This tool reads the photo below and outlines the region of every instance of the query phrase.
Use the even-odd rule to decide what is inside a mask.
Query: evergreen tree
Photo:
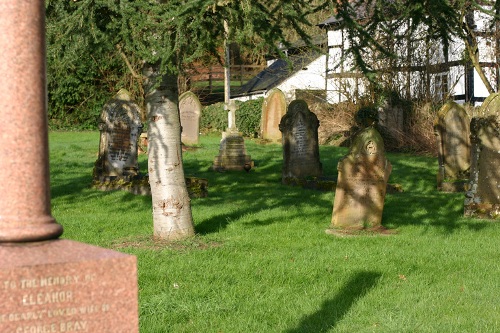
[[[53,51],[54,57],[61,61],[60,66],[66,59],[70,65],[81,60],[88,64],[91,55],[119,55],[118,59],[125,59],[123,68],[127,68],[133,77],[143,81],[147,107],[149,147],[148,169],[152,193],[154,228],[155,235],[166,239],[176,239],[192,235],[194,231],[189,200],[185,184],[182,164],[178,104],[177,77],[189,63],[204,57],[218,56],[225,39],[257,52],[282,52],[278,45],[289,45],[284,33],[292,28],[306,43],[310,39],[303,29],[308,24],[307,15],[322,8],[313,6],[311,0],[146,0],[78,0],[68,1],[48,0],[46,4],[48,21],[48,33],[50,41],[58,45]],[[144,75],[138,75],[139,58],[143,63]],[[230,35],[224,33],[224,21],[228,22]],[[61,52],[68,53],[68,57],[61,56]]]

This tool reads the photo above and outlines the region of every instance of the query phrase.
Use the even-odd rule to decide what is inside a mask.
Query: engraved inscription
[[[113,161],[124,161],[128,159],[131,153],[131,129],[128,127],[122,127],[113,130],[112,134],[110,136],[110,140],[108,149],[110,158]]]
[[[0,329],[2,324],[15,325],[15,330],[8,332],[23,333],[34,333],[89,332],[92,316],[108,312],[112,309],[110,304],[94,302],[88,303],[86,299],[77,299],[77,289],[79,285],[87,285],[98,281],[96,274],[50,276],[30,277],[24,277],[17,280],[8,280],[0,281],[0,296],[3,292],[5,297],[10,294],[14,295],[12,301],[19,302],[20,308],[26,311],[20,311],[0,313]]]
[[[292,148],[291,152],[293,156],[298,157],[306,157],[308,153],[307,136],[307,128],[302,119],[299,119],[296,126],[292,129],[292,134],[295,140],[295,144]]]

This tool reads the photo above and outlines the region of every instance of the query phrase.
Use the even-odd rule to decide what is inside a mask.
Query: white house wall
[[[308,64],[306,68],[302,69],[295,73],[277,86],[277,88],[284,92],[287,101],[295,100],[295,90],[319,90],[324,91],[326,88],[326,76],[325,78],[326,58],[325,54],[320,56],[320,57]]]
[[[464,64],[465,48],[463,40],[456,38],[451,41],[447,53],[444,52],[442,42],[438,40],[428,43],[424,39],[412,38],[411,45],[406,45],[406,40],[401,40],[394,48],[401,56],[395,65],[404,67],[407,53],[410,49],[408,57],[413,70],[409,73],[404,71],[390,74],[390,80],[395,90],[399,90],[403,97],[418,98],[425,96],[446,97],[454,97],[459,102],[464,102],[467,94],[480,99],[490,95],[475,69],[473,71],[473,92],[467,92],[467,68]],[[344,53],[349,47],[345,37],[346,33],[340,30],[328,30],[327,91],[327,98],[330,103],[336,103],[348,100],[355,100],[356,96],[362,95],[366,90],[363,80],[356,78],[357,74],[352,71],[352,58],[344,58]],[[484,33],[491,33],[491,16],[480,12],[476,10],[474,18],[478,34],[479,60],[483,65],[484,71],[493,89],[497,91],[497,70],[495,66],[497,62],[497,41],[490,37],[484,37]],[[438,85],[446,80],[449,92],[443,96]],[[424,27],[416,31],[414,36],[418,36],[420,31],[423,37]],[[406,26],[401,25],[400,30],[401,35]]]

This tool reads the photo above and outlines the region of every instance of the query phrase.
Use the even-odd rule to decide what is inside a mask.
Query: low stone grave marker
[[[383,141],[381,135],[372,125],[358,132],[353,141],[349,153],[338,162],[338,180],[335,193],[331,226],[326,233],[332,233],[348,231],[357,231],[361,230],[374,232],[385,231],[381,223],[387,184],[392,168],[390,162],[386,159]]]
[[[317,116],[309,110],[307,103],[302,100],[295,100],[290,103],[287,112],[280,122],[279,128],[282,133],[283,151],[283,159],[282,180],[284,184],[287,184],[289,178],[296,178],[319,177],[322,175],[322,165],[320,161],[318,138],[318,132],[319,122]]]
[[[464,215],[470,217],[494,219],[500,219],[500,94],[496,93],[489,96],[483,103],[479,111],[479,115],[471,120],[471,141],[472,147],[470,177],[464,203]]]
[[[142,130],[142,124],[140,120],[140,110],[137,104],[133,103],[128,92],[122,89],[104,106],[99,123],[100,135],[99,155],[94,167],[94,179],[100,180],[104,180],[108,177],[128,177],[138,175],[139,171],[137,158],[138,154],[138,140]]]
[[[193,144],[197,144],[199,141],[199,125],[202,107],[202,106],[197,96],[191,91],[187,91],[179,96],[179,110],[181,126],[182,127],[181,138],[182,143],[188,145]]]
[[[214,171],[223,172],[227,170],[244,170],[248,172],[254,167],[254,161],[251,160],[251,156],[247,154],[244,139],[242,135],[238,130],[236,126],[236,116],[237,106],[235,101],[230,101],[227,106],[228,112],[228,127],[225,132],[223,132],[221,141],[219,147],[219,153],[215,158],[212,167]]]
[[[287,107],[284,93],[280,90],[275,88],[271,90],[269,94],[263,102],[261,118],[261,137],[266,140],[269,140],[273,142],[281,142],[282,136],[279,128],[279,124],[282,118],[286,113]]]
[[[465,191],[465,186],[468,181],[470,169],[470,120],[464,108],[454,102],[447,102],[440,110],[437,115],[434,126],[438,149],[438,156],[439,168],[437,176],[437,189],[446,192],[456,192]]]

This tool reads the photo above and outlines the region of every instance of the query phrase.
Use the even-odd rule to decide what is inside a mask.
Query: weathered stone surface
[[[374,127],[371,126],[360,131],[355,137],[349,153],[338,162],[338,181],[334,199],[331,229],[376,230],[381,228],[382,215],[388,179],[392,169],[390,162],[386,159],[382,137]]]
[[[479,111],[479,116],[472,119],[471,124],[471,141],[472,147],[470,177],[464,203],[464,215],[467,216],[481,218],[500,219],[500,113],[500,94],[496,93],[489,96],[483,103]]]
[[[261,137],[266,140],[269,140],[275,142],[280,142],[282,138],[282,135],[279,129],[279,125],[282,118],[286,113],[287,106],[284,93],[278,89],[272,89],[269,94],[263,102],[261,118]]]
[[[247,155],[243,136],[238,133],[228,133],[221,141],[220,146],[219,155],[214,158],[213,169],[217,171],[234,170],[244,170],[248,171],[254,167],[254,163],[251,159],[251,155]]]
[[[138,152],[138,140],[142,130],[142,124],[140,118],[140,110],[136,103],[131,102],[130,95],[126,90],[122,89],[104,106],[99,123],[99,128],[101,133],[100,137],[99,154],[94,167],[94,179],[100,179],[101,177],[116,176],[120,177],[125,176],[134,176],[139,173],[139,169],[137,160]]]
[[[465,191],[465,186],[468,180],[470,171],[470,120],[464,108],[454,102],[447,102],[439,111],[435,120],[434,127],[437,142],[439,167],[437,178],[437,188],[442,191],[449,192]]]
[[[55,240],[53,241],[0,245],[0,299],[0,331],[6,333],[33,332],[138,332],[137,275],[135,257],[117,252],[67,240]]]
[[[63,231],[62,226],[55,221],[50,212],[46,99],[44,24],[44,2],[40,0],[36,1],[1,0],[0,5],[0,71],[0,107],[2,118],[1,133],[3,141],[0,147],[0,242],[19,242],[43,240],[57,238]],[[2,261],[7,259],[1,257]]]
[[[134,257],[116,252],[66,240],[55,240],[62,232],[62,227],[55,222],[50,212],[46,103],[44,25],[44,0],[23,1],[5,0],[0,3],[0,50],[0,68],[4,74],[0,77],[0,101],[3,123],[2,134],[11,139],[12,145],[0,145],[0,188],[2,194],[0,208],[0,332],[11,333],[106,332],[138,332],[137,289],[136,261]]]
[[[305,101],[301,100],[296,100],[291,102],[285,115],[281,120],[279,128],[282,133],[283,151],[283,162],[282,179],[295,178],[318,177],[322,175],[322,165],[320,161],[318,138],[318,133],[319,121],[315,114],[310,111]]]
[[[199,141],[199,125],[202,107],[202,106],[198,98],[193,92],[187,91],[179,96],[179,107],[181,127],[182,127],[181,138],[182,143],[189,145],[190,144],[197,144]]]

